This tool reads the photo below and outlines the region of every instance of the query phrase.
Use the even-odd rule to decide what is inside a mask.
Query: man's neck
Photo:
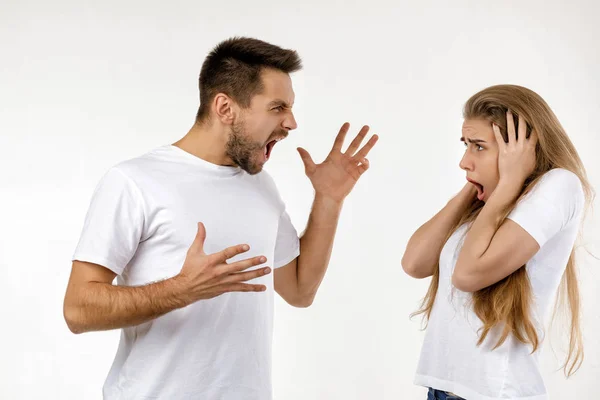
[[[234,165],[233,161],[228,157],[225,150],[226,148],[227,137],[220,127],[195,124],[182,139],[172,144],[183,150],[206,161],[217,165],[232,166]]]

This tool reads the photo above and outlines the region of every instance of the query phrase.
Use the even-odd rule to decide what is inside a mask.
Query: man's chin
[[[243,168],[245,171],[246,172],[251,175],[255,175],[259,173],[263,170],[264,164],[254,164],[247,167],[248,168]]]

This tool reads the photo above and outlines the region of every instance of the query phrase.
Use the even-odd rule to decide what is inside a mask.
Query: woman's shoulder
[[[539,196],[552,203],[558,209],[572,216],[579,213],[585,207],[585,195],[582,182],[576,173],[563,168],[555,168],[543,174],[538,182],[532,189],[530,196],[535,197]]]
[[[548,180],[559,183],[564,184],[571,184],[581,186],[581,182],[578,176],[573,172],[569,170],[562,168],[555,168],[548,171],[542,175],[542,180]]]

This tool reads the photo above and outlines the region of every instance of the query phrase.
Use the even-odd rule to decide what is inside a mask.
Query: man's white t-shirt
[[[466,226],[462,226],[450,237],[440,255],[440,277],[438,290],[422,349],[415,380],[416,384],[453,393],[469,400],[511,399],[516,400],[547,400],[548,396],[539,369],[539,350],[531,355],[531,346],[520,343],[511,334],[502,346],[492,351],[498,337],[498,329],[494,329],[481,346],[476,345],[479,337],[478,330],[483,325],[470,306],[470,294],[453,288],[451,278],[466,232]],[[555,169],[546,173],[528,195],[522,199],[508,217],[522,227],[538,242],[540,249],[528,263],[526,269],[531,283],[534,302],[533,313],[539,337],[543,340],[544,328],[550,317],[559,284],[578,233],[584,207],[585,200],[581,182],[575,174],[563,169]]]
[[[251,250],[233,258],[231,262],[264,254],[268,262],[255,268],[269,266],[276,268],[286,265],[299,255],[299,239],[271,177],[264,171],[251,176],[239,168],[211,164],[175,146],[165,145],[137,158],[123,162],[111,168],[96,187],[73,259],[102,265],[116,273],[118,285],[131,286],[143,285],[175,276],[181,271],[188,249],[197,234],[197,222],[203,222],[206,229],[205,253],[210,254],[233,245],[247,243]],[[140,325],[123,329],[117,353],[103,389],[104,399],[152,399],[263,400],[272,398],[271,377],[274,281],[272,273],[248,282],[267,285],[267,292],[245,293],[227,293],[209,300],[202,300]]]

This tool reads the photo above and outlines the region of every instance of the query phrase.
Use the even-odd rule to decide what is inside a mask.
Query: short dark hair
[[[272,68],[289,74],[302,68],[301,60],[296,51],[280,47],[257,39],[244,37],[233,37],[218,44],[207,56],[202,66],[199,78],[200,106],[196,118],[197,123],[204,120],[209,116],[210,104],[218,93],[224,93],[231,97],[242,107],[249,107],[253,96],[260,93],[263,89],[261,77],[261,71],[265,68]]]

